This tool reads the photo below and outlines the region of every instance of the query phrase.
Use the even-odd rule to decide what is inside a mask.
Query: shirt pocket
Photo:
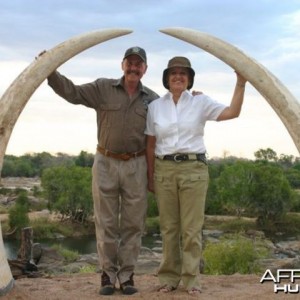
[[[191,182],[200,181],[198,182],[204,181],[208,181],[209,179],[209,175],[208,171],[206,167],[207,166],[203,164],[205,163],[200,162],[204,168],[201,168],[197,174],[190,174],[189,178],[190,182]]]
[[[147,111],[145,109],[141,108],[135,108],[135,113],[139,116],[143,118],[145,120],[147,115]]]
[[[110,103],[108,104],[101,104],[100,107],[100,120],[101,126],[106,127],[110,127],[111,125],[119,123],[122,118],[121,117],[121,105],[120,103],[112,104],[114,103]]]
[[[163,182],[163,176],[155,174],[154,175],[154,181],[161,182],[159,183]]]

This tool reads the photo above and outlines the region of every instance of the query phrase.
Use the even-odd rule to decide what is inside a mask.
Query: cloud
[[[299,46],[300,13],[298,0],[284,1],[268,0],[241,2],[237,0],[212,0],[208,1],[190,0],[186,1],[174,0],[130,1],[112,0],[43,0],[11,0],[0,2],[0,35],[1,39],[0,52],[0,94],[3,94],[12,81],[29,65],[37,54],[43,50],[47,50],[72,37],[92,30],[110,28],[128,28],[134,30],[132,34],[117,38],[91,48],[74,57],[59,68],[62,73],[78,84],[92,81],[99,77],[119,78],[122,74],[120,64],[125,51],[129,46],[138,45],[147,50],[149,64],[147,73],[143,79],[144,83],[162,95],[165,91],[161,81],[162,72],[167,65],[169,59],[177,54],[189,57],[196,72],[194,88],[201,91],[222,102],[229,104],[235,82],[235,75],[232,69],[216,58],[192,45],[159,32],[159,29],[170,27],[185,27],[209,33],[234,45],[261,63],[283,82],[296,98],[300,99],[299,71],[300,67]],[[8,148],[8,153],[27,151],[42,151],[79,153],[82,147],[92,152],[96,144],[95,112],[81,106],[70,105],[58,97],[44,82],[34,94],[22,113],[13,132]],[[259,148],[270,147],[279,153],[299,154],[279,118],[258,92],[248,84],[242,113],[239,119],[220,123],[210,122],[207,126],[205,138],[210,155],[221,154],[225,150],[238,155],[250,155]],[[29,139],[29,135],[35,138]]]

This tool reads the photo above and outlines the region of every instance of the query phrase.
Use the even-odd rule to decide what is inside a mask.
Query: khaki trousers
[[[185,288],[199,287],[198,279],[200,262],[202,251],[202,228],[204,221],[205,201],[209,178],[207,165],[199,161],[194,161],[176,162],[156,159],[154,176],[155,191],[158,201],[159,215],[163,246],[163,257],[158,272],[158,277],[162,285],[168,284],[176,288],[181,280]]]
[[[109,275],[112,284],[116,284],[117,278],[121,284],[127,281],[134,270],[137,261],[141,246],[141,238],[143,233],[147,207],[147,169],[145,156],[134,158],[127,161],[117,160],[113,158],[106,157],[97,152],[95,156],[93,168],[93,189],[94,211],[98,254],[101,269]]]

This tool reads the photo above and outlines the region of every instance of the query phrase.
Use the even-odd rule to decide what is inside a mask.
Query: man
[[[87,84],[77,85],[56,71],[48,77],[48,83],[56,93],[72,104],[81,104],[94,109],[97,115],[98,139],[97,151],[95,155],[93,169],[93,191],[94,209],[97,243],[100,266],[102,270],[100,295],[112,295],[115,291],[116,282],[119,281],[121,291],[127,296],[138,292],[134,285],[133,275],[140,248],[147,207],[147,169],[145,155],[145,137],[144,133],[146,122],[147,106],[153,100],[159,97],[155,92],[142,85],[141,80],[147,69],[147,60],[145,50],[139,47],[132,47],[126,51],[121,65],[124,73],[120,79],[113,79],[101,78]]]

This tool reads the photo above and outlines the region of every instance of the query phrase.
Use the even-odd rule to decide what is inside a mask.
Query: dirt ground
[[[186,299],[225,300],[252,299],[250,300],[263,299],[275,300],[278,299],[299,299],[299,294],[286,294],[282,292],[275,294],[273,290],[273,282],[260,283],[260,277],[256,275],[241,275],[237,274],[230,276],[209,276],[201,275],[202,291],[201,296],[189,296],[180,285],[177,290],[167,294],[156,292],[159,285],[156,275],[141,275],[135,276],[135,283],[139,290],[139,292],[131,296],[124,296],[118,289],[113,296],[101,296],[98,294],[99,288],[99,274],[78,274],[76,275],[63,275],[45,278],[23,278],[15,281],[15,285],[11,291],[0,299],[3,300],[37,300],[41,299],[46,300],[81,300],[118,299],[122,300],[131,299],[159,300],[174,299]]]

